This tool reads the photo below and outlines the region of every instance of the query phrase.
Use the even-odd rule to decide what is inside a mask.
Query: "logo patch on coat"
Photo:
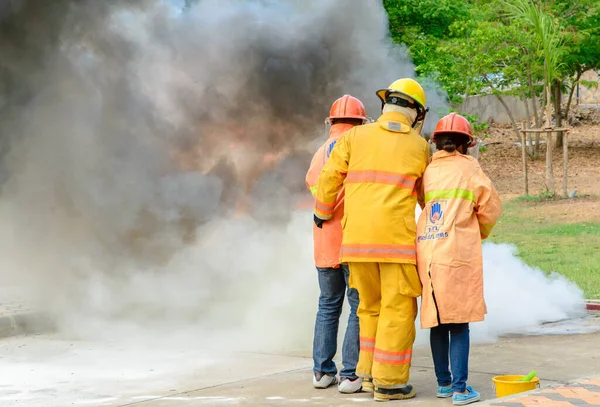
[[[434,201],[429,209],[428,218],[428,224],[433,225],[439,226],[444,224],[444,216],[446,205],[446,201]]]
[[[326,153],[326,158],[329,158],[333,149],[336,144],[336,140],[334,140],[328,147]]]
[[[425,229],[422,235],[417,236],[417,241],[432,240],[448,237],[448,232],[442,231],[445,221],[445,213],[447,205],[447,201],[432,201],[431,205],[426,209],[427,213]]]

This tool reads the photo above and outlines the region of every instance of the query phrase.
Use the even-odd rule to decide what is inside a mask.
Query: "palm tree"
[[[559,72],[561,66],[560,62],[563,42],[561,34],[554,19],[532,0],[503,0],[502,2],[506,8],[508,15],[515,19],[522,21],[526,26],[530,28],[535,40],[534,43],[536,47],[535,52],[543,58],[544,76],[546,98],[545,119],[545,128],[551,128],[551,113],[550,115],[552,84],[561,78]],[[555,191],[554,178],[552,172],[552,133],[548,133],[548,138],[547,142],[546,175],[547,187],[553,195]]]

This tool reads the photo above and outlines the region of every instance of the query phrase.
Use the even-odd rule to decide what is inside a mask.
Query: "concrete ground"
[[[8,286],[4,286],[0,284],[0,338],[4,338],[27,331],[27,327],[35,324],[37,313],[30,305],[21,292],[14,287]]]
[[[143,407],[244,405],[249,406],[279,406],[300,405],[333,406],[374,405],[370,394],[340,395],[334,387],[324,390],[312,389],[310,350],[284,355],[244,352],[225,353],[190,346],[174,347],[159,344],[132,345],[69,341],[50,335],[6,338],[0,342],[0,364],[2,373],[0,383],[0,405],[4,407],[15,406],[39,407],[68,406],[139,406]],[[591,317],[581,323],[566,322],[552,325],[529,335],[502,339],[493,344],[473,345],[470,368],[470,384],[480,391],[484,400],[496,397],[491,377],[506,374],[524,374],[535,368],[538,372],[542,387],[600,374],[600,318]],[[394,404],[430,406],[450,405],[451,401],[435,399],[435,382],[429,350],[425,348],[415,349],[411,381],[418,391],[417,399]]]

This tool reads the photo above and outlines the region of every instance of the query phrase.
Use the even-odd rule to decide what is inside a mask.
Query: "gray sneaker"
[[[342,377],[338,386],[338,390],[340,393],[349,394],[355,393],[360,391],[362,387],[362,378],[357,378],[353,380],[346,377]]]
[[[324,374],[320,372],[316,372],[313,377],[313,386],[316,388],[320,389],[324,389],[332,385],[337,383],[337,379],[335,375],[332,376]]]

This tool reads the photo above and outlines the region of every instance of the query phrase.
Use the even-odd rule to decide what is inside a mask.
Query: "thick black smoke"
[[[307,198],[303,179],[315,147],[327,137],[323,122],[333,101],[347,92],[362,99],[372,117],[378,117],[380,106],[374,92],[400,77],[413,76],[413,67],[401,48],[392,45],[388,38],[387,20],[381,1],[345,0],[260,1],[204,0],[183,11],[162,0],[12,0],[0,2],[0,120],[2,187],[0,198],[0,215],[4,221],[5,278],[44,287],[40,295],[61,310],[74,306],[117,318],[179,314],[202,318],[210,301],[240,298],[240,289],[247,295],[261,296],[257,290],[247,290],[249,284],[266,285],[272,274],[258,274],[267,267],[248,250],[243,264],[253,264],[250,272],[241,276],[224,269],[229,257],[254,243],[247,228],[263,228],[261,251],[286,240],[268,229],[289,222],[298,200]],[[254,217],[251,225],[227,229],[230,252],[211,248],[217,233],[225,233],[218,223],[241,213]],[[185,247],[204,253],[191,268],[181,258]],[[435,92],[427,96],[434,107],[445,104]],[[140,300],[139,284],[145,285],[147,296]]]

